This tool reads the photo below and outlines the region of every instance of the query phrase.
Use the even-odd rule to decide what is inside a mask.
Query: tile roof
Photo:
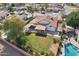
[[[41,25],[37,25],[35,29],[38,30],[45,30],[46,28],[46,27]]]
[[[53,19],[51,19],[52,17],[46,15],[44,16],[38,16],[29,23],[38,24],[39,21],[40,23],[40,21],[45,19],[49,21],[51,26],[55,27],[56,29],[58,20],[56,19],[51,20]]]
[[[6,12],[4,11],[0,11],[0,16],[6,16]]]

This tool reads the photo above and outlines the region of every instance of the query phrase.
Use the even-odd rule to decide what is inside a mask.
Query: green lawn
[[[44,52],[48,51],[49,46],[50,46],[53,39],[51,36],[45,36],[47,37],[39,36],[38,36],[34,33],[32,33],[27,36],[28,40],[27,43],[28,45],[32,45],[32,47],[36,52],[36,50],[39,51],[44,51]]]

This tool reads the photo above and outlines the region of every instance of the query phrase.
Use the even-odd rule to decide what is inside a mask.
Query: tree
[[[77,12],[73,12],[66,17],[66,19],[67,25],[71,26],[75,28],[78,28],[79,26],[79,11]]]
[[[73,3],[66,3],[66,5],[71,6],[75,6],[75,4]]]
[[[25,6],[25,3],[14,3],[15,6]]]
[[[33,18],[33,13],[38,11],[38,9],[36,8],[31,7],[33,6],[29,6],[27,12],[31,13]]]
[[[3,28],[3,24],[0,23],[0,30]]]
[[[12,4],[9,4],[7,8],[9,12],[13,12],[13,9],[12,6],[13,8]]]
[[[16,41],[20,46],[24,48],[24,46],[25,46],[28,39],[27,38],[24,34],[23,36],[18,37],[16,40]]]
[[[8,4],[9,3],[0,3],[0,7],[6,7]]]
[[[47,8],[49,7],[49,4],[48,3],[44,3],[43,6],[47,12]]]
[[[40,5],[41,7],[41,14],[43,10],[44,11],[46,12],[48,7],[49,7],[49,4],[48,3],[44,3]]]
[[[5,32],[8,31],[8,35],[7,35],[9,40],[10,38],[11,40],[14,39],[13,41],[15,41],[18,36],[20,36],[20,35],[22,32],[23,28],[25,24],[24,20],[21,19],[15,15],[14,15],[7,17],[4,22],[3,24],[3,28]]]

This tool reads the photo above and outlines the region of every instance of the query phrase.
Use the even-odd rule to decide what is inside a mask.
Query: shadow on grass
[[[35,33],[36,36],[46,37],[47,35],[47,34]],[[28,36],[32,33],[30,32],[26,32],[25,35]]]
[[[45,37],[48,35],[44,34],[36,33],[36,36],[40,36]]]
[[[26,32],[25,35],[27,35],[27,36],[31,34],[31,32]]]

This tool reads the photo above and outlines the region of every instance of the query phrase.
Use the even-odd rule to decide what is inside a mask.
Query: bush
[[[0,31],[3,27],[0,23]]]
[[[0,31],[0,36],[1,38],[1,34],[2,34]]]
[[[60,38],[54,37],[53,39],[53,43],[56,43],[60,41]]]
[[[35,55],[36,55],[36,52],[33,51],[32,54]]]
[[[44,52],[42,50],[41,55],[44,55]]]
[[[50,51],[44,52],[42,50],[41,55],[50,56],[54,56],[54,53]]]
[[[79,26],[79,11],[75,12],[73,12],[69,14],[66,18],[67,25],[72,26],[74,28],[78,28]]]
[[[56,55],[52,52],[50,52],[49,55],[50,57],[51,55],[54,56]]]
[[[26,36],[20,36],[22,37],[18,37],[16,40],[16,42],[20,45],[25,46],[27,41],[28,40]]]
[[[44,55],[47,56],[54,56],[54,53],[50,51],[47,51],[47,53],[46,51]]]

